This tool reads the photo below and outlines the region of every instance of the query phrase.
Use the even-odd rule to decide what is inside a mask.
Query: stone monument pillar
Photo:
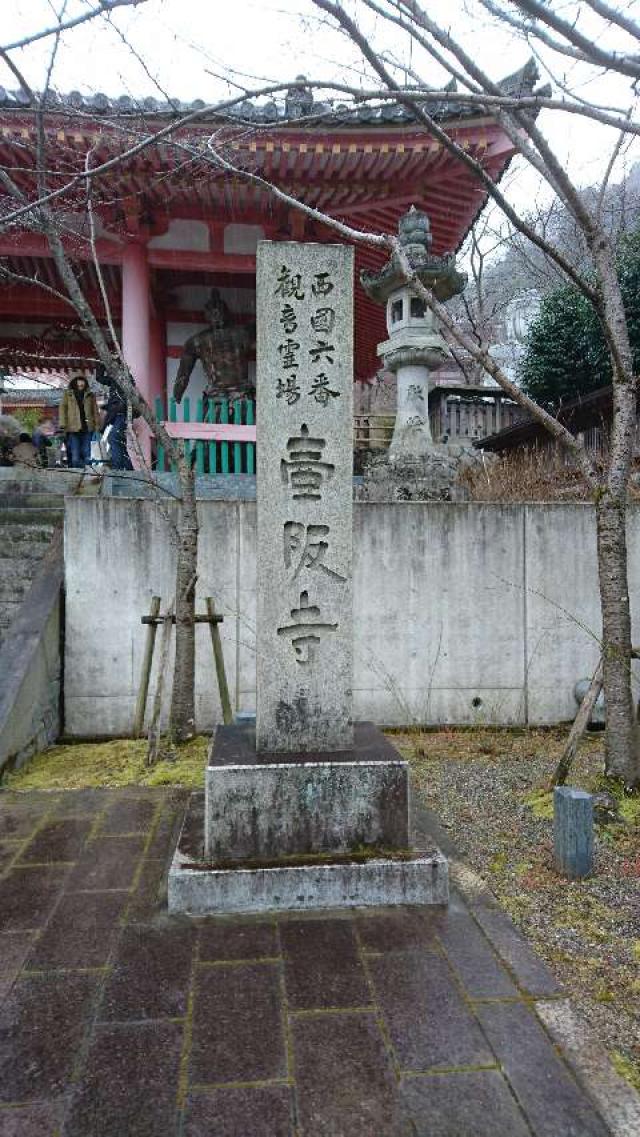
[[[257,750],[267,752],[343,751],[353,745],[352,694],[352,578],[353,356],[353,249],[347,246],[261,242],[257,252],[257,475],[258,546],[257,647]]]
[[[410,849],[408,765],[373,723],[352,723],[352,659],[353,249],[343,246],[261,242],[257,259],[257,511],[257,709],[255,730],[249,722],[217,727],[206,764],[204,818],[193,803],[168,877],[169,910],[194,914],[380,905],[446,903],[448,896],[447,862],[438,849]]]

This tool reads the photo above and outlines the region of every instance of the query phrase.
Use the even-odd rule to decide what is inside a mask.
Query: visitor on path
[[[11,453],[11,457],[13,465],[34,468],[39,464],[39,456],[37,448],[34,445],[29,434],[24,432],[19,435],[19,440],[14,446]]]
[[[51,419],[47,418],[37,424],[32,434],[31,441],[38,451],[40,464],[45,467],[49,465],[48,456],[48,451],[53,449],[53,441],[56,431],[55,423]]]
[[[128,453],[126,437],[127,425],[127,402],[116,382],[106,374],[105,370],[101,369],[96,375],[99,382],[110,390],[104,411],[102,426],[103,433],[110,427],[108,438],[111,457],[111,468],[115,470],[132,470],[133,466]]]
[[[59,420],[60,431],[64,431],[68,466],[74,468],[91,468],[91,436],[98,428],[98,415],[95,397],[89,388],[88,381],[84,375],[75,375],[70,381],[64,393],[60,409]]]

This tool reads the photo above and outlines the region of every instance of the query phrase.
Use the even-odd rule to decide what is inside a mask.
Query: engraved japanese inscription
[[[257,746],[262,752],[333,751],[348,748],[352,743],[352,517],[353,250],[342,246],[262,242],[258,249],[257,265],[258,581],[257,642],[258,661]]]

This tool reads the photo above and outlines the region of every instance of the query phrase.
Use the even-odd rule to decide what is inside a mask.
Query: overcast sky
[[[235,70],[239,81],[257,87],[264,81],[284,82],[302,72],[309,77],[371,85],[356,51],[336,29],[323,22],[309,0],[149,0],[134,9],[115,12],[110,23],[101,18],[65,34],[56,62],[53,85],[59,90],[102,91],[111,96],[127,93],[136,96],[168,94],[186,100],[198,97],[210,102],[236,91],[223,77]],[[472,0],[429,0],[429,14],[454,31],[494,79],[500,79],[522,65],[529,55],[525,46],[478,14]],[[613,133],[587,120],[546,112],[540,119],[558,154],[579,184],[591,184],[601,176],[615,141]],[[353,3],[373,43],[419,71],[425,82],[440,87],[444,74],[411,47],[407,36]],[[3,0],[1,40],[5,44],[29,32],[51,25],[53,9],[60,10],[61,0]],[[562,73],[553,78],[570,84],[582,97],[627,107],[630,99],[627,81],[592,75],[565,59]],[[529,170],[516,168],[509,178],[509,192],[516,205],[530,206],[549,197]],[[14,54],[34,88],[41,85],[52,39]],[[74,14],[92,6],[93,0],[67,0],[66,14]],[[15,80],[0,62],[0,84],[15,88]],[[622,154],[618,168],[635,160],[635,150]],[[634,2],[626,10],[639,8]]]

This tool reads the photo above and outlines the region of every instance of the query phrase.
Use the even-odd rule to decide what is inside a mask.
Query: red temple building
[[[296,198],[358,229],[396,233],[399,218],[413,204],[430,216],[434,254],[456,251],[485,203],[487,195],[472,173],[401,106],[341,107],[316,103],[310,91],[296,86],[280,104],[243,104],[232,117],[213,116],[202,104],[166,104],[74,94],[50,99],[44,121],[49,189],[73,185],[52,203],[63,239],[93,312],[106,327],[107,314],[92,250],[86,204],[85,162],[96,168],[158,133],[158,138],[94,179],[95,251],[116,330],[137,383],[148,400],[168,399],[185,339],[204,326],[203,307],[212,287],[219,289],[235,322],[252,322],[255,312],[255,252],[259,239],[336,242],[336,232],[277,199],[269,190],[215,167],[207,158],[207,140],[214,136],[216,146],[234,166],[259,174]],[[46,238],[26,225],[23,217],[0,231],[0,267],[5,273],[0,295],[0,371],[65,375],[83,365],[92,370],[92,348],[81,331],[77,315],[65,300]],[[432,111],[451,137],[497,180],[514,154],[513,145],[493,118],[457,103],[455,92]],[[36,122],[33,110],[19,96],[0,90],[0,160],[30,201],[35,197]],[[377,344],[386,337],[383,308],[369,300],[357,282],[360,269],[378,270],[388,253],[362,245],[356,247],[355,326],[355,379],[366,383],[378,372]],[[538,77],[530,65],[501,83],[510,93],[531,92]],[[196,400],[203,388],[203,371],[198,363],[186,393]],[[15,210],[16,201],[5,195],[2,214]]]

